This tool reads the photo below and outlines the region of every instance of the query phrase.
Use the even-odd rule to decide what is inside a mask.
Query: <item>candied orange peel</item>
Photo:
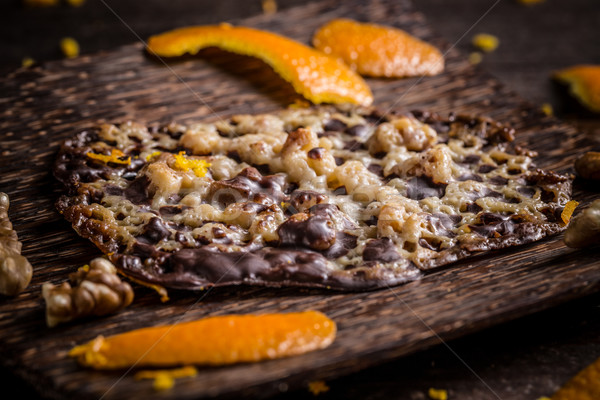
[[[228,24],[200,26],[182,28],[151,37],[148,41],[148,51],[158,56],[171,57],[180,56],[187,53],[195,54],[202,49],[213,46],[235,53],[259,58],[269,65],[299,93],[314,103],[351,103],[370,105],[373,100],[372,92],[365,81],[347,66],[338,60],[295,41],[273,33],[241,26],[235,27]]]
[[[347,19],[334,19],[318,29],[313,38],[313,45],[323,52],[340,58],[360,74],[378,77],[403,77],[427,75],[434,75],[442,72],[444,68],[443,56],[437,48],[399,29],[374,24],[362,23]]]
[[[91,152],[86,153],[86,156],[89,158],[100,161],[106,164],[110,163],[127,165],[131,163],[131,157],[124,158],[125,154],[121,151],[117,149],[112,149],[110,155],[99,154]]]
[[[554,73],[554,78],[560,82],[567,84],[570,88],[570,93],[575,97],[586,107],[592,111],[600,113],[600,65],[578,65],[563,69]]]
[[[597,360],[582,370],[555,393],[551,398],[551,400],[593,400],[600,399],[600,359]]]
[[[561,214],[561,218],[564,223],[568,224],[572,216],[572,215],[576,208],[579,204],[579,202],[573,200],[569,200],[571,201],[568,201],[563,210]]]
[[[75,347],[68,353],[72,357],[76,357],[80,364],[98,369],[116,369],[134,366],[223,365],[241,362],[252,362],[301,354],[326,347],[333,342],[336,332],[336,324],[322,313],[315,311],[307,311],[298,313],[251,315],[234,315],[210,317],[190,322],[139,329],[106,338],[99,336],[87,343]]]

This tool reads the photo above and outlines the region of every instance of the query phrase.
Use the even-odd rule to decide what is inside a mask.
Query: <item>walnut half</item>
[[[21,254],[21,245],[8,217],[9,199],[8,195],[0,192],[0,294],[11,296],[15,296],[24,290],[28,285],[31,280],[32,274],[32,267],[28,260]]]
[[[588,208],[571,220],[564,237],[564,242],[568,247],[579,248],[587,247],[600,242],[600,200],[595,200]]]
[[[85,266],[69,276],[74,288],[67,282],[57,286],[50,283],[45,283],[42,288],[42,293],[46,303],[46,320],[49,327],[85,316],[101,316],[114,313],[131,304],[134,296],[131,286],[119,278],[115,267],[111,262],[103,258],[96,258],[90,262],[89,267]]]
[[[586,179],[600,180],[600,152],[587,152],[582,156],[575,161],[575,168],[579,176]]]

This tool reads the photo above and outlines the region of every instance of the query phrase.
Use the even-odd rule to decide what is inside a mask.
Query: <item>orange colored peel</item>
[[[569,201],[568,201],[563,210],[561,214],[561,218],[564,223],[568,224],[574,211],[579,204],[577,201],[571,200]]]
[[[153,54],[166,57],[180,56],[187,53],[195,54],[201,49],[214,46],[235,53],[259,58],[272,67],[282,78],[291,83],[295,90],[313,103],[351,103],[370,105],[373,100],[372,93],[364,80],[341,62],[333,58],[295,41],[273,33],[245,27],[236,27],[226,24],[219,25],[188,27],[175,30],[151,37],[148,41],[148,51]]]
[[[551,400],[595,400],[600,399],[600,358],[593,363],[581,371],[556,392],[552,397]]]
[[[90,152],[86,153],[87,157],[96,160],[100,161],[106,164],[110,163],[119,164],[123,164],[128,165],[132,162],[130,157],[125,158],[125,154],[117,149],[112,149],[110,155],[98,154]]]
[[[340,58],[355,70],[364,75],[379,77],[402,77],[428,75],[434,75],[443,71],[444,67],[443,57],[439,50],[426,42],[422,41],[399,29],[373,24],[361,23],[346,19],[334,19],[320,28],[313,37],[313,45],[323,52]]]
[[[98,369],[113,369],[126,368],[133,365],[142,366],[210,365],[222,365],[240,362],[251,362],[300,354],[326,347],[333,342],[336,332],[336,324],[320,312],[307,311],[302,313],[250,315],[237,315],[210,317],[191,322],[140,329],[105,338],[100,336],[87,343],[73,348],[68,354],[72,357],[76,357],[80,364]]]
[[[600,65],[578,65],[558,71],[554,74],[554,78],[561,82],[569,85],[571,94],[575,97],[586,107],[592,111],[600,113]]]

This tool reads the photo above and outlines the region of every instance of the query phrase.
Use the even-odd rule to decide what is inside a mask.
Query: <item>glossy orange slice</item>
[[[553,75],[555,79],[570,86],[570,93],[575,97],[586,107],[592,111],[596,112],[600,112],[600,65],[578,65],[558,71]]]
[[[442,72],[444,68],[443,56],[437,48],[408,34],[400,29],[373,24],[361,23],[346,19],[335,19],[318,29],[313,38],[313,45],[323,52],[340,58],[352,68],[363,75],[379,77],[403,77],[427,75],[434,75]]]
[[[600,358],[593,363],[581,371],[554,394],[551,399],[554,400],[595,400],[600,399]]]
[[[320,312],[307,311],[298,313],[253,315],[237,315],[210,317],[191,322],[140,329],[105,338],[101,336],[85,344],[73,348],[68,355],[77,358],[80,364],[98,369],[115,369],[133,366],[170,366],[199,364],[220,365],[242,362],[250,362],[301,354],[326,347],[333,342],[336,332],[336,324]]]
[[[187,53],[195,54],[201,49],[214,46],[234,53],[257,57],[272,67],[282,78],[291,83],[295,90],[313,103],[354,103],[364,105],[372,104],[373,98],[370,89],[363,79],[338,60],[290,39],[273,33],[245,27],[236,27],[226,24],[211,26],[201,26],[182,28],[151,37],[148,42],[148,51],[153,54],[166,57],[180,56]]]

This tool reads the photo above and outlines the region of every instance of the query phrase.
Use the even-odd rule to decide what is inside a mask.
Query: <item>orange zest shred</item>
[[[263,13],[268,15],[273,14],[277,12],[277,4],[276,0],[262,0],[261,3]]]
[[[155,151],[146,156],[146,161],[149,161],[161,154],[161,151]]]
[[[402,77],[428,75],[435,75],[442,72],[444,68],[443,56],[437,48],[399,29],[374,24],[362,23],[347,19],[334,19],[318,29],[313,38],[313,45],[323,52],[340,58],[353,69],[364,75],[379,77]]]
[[[315,396],[320,395],[318,394],[324,393],[330,390],[328,386],[325,382],[321,380],[316,380],[318,381],[312,381],[308,383],[308,390]]]
[[[553,77],[560,82],[569,85],[570,93],[575,97],[587,108],[592,111],[600,113],[600,65],[577,65],[555,72]]]
[[[489,34],[481,33],[474,36],[472,40],[472,44],[477,48],[485,52],[491,52],[497,49],[499,44],[499,40],[496,36]]]
[[[73,58],[78,56],[80,52],[80,48],[78,43],[74,38],[66,37],[60,40],[60,47],[63,54],[66,58]]]
[[[30,67],[35,64],[35,60],[33,58],[29,57],[24,57],[22,60],[22,67],[26,68]]]
[[[211,164],[205,160],[197,159],[193,159],[187,158],[185,151],[181,151],[178,155],[174,155],[175,159],[173,166],[174,169],[181,171],[188,171],[191,169],[197,177],[201,177],[205,176]]]
[[[124,159],[125,155],[123,152],[117,149],[112,149],[110,155],[98,154],[90,152],[86,153],[86,156],[92,159],[100,161],[106,164],[110,163],[119,164],[129,165],[131,162],[131,156]]]
[[[192,366],[183,366],[185,367],[163,370],[146,370],[137,372],[134,376],[134,379],[138,380],[147,379],[154,379],[153,388],[158,391],[161,391],[171,389],[175,383],[175,379],[189,377],[193,377],[197,375],[197,369]]]
[[[564,223],[564,224],[568,224],[574,211],[579,204],[579,202],[573,200],[569,200],[571,201],[568,201],[563,210],[561,214],[561,218]]]
[[[549,103],[543,103],[541,106],[541,111],[547,116],[552,116],[554,115],[554,111],[552,105]]]
[[[250,362],[296,355],[327,347],[335,338],[336,324],[322,313],[315,311],[284,314],[244,315],[215,316],[183,323],[138,329],[106,338],[99,336],[87,343],[75,347],[69,352],[69,356],[77,358],[80,364],[98,369],[117,369],[133,366],[222,365],[240,362]]]
[[[587,400],[600,399],[600,359],[597,360],[582,370],[555,393],[551,398],[551,400]]]
[[[428,393],[429,398],[433,400],[447,400],[448,398],[448,393],[445,389],[441,389],[429,388]]]
[[[468,59],[471,64],[475,65],[481,63],[483,59],[483,56],[481,52],[477,52],[477,51],[469,54]]]
[[[259,58],[269,65],[299,93],[314,103],[355,103],[369,106],[373,100],[372,92],[365,81],[347,66],[338,60],[290,39],[270,32],[244,27],[235,27],[228,24],[215,25],[190,27],[182,28],[151,37],[148,41],[148,51],[158,56],[171,57],[180,56],[186,53],[195,54],[203,48],[215,46],[230,52]]]

